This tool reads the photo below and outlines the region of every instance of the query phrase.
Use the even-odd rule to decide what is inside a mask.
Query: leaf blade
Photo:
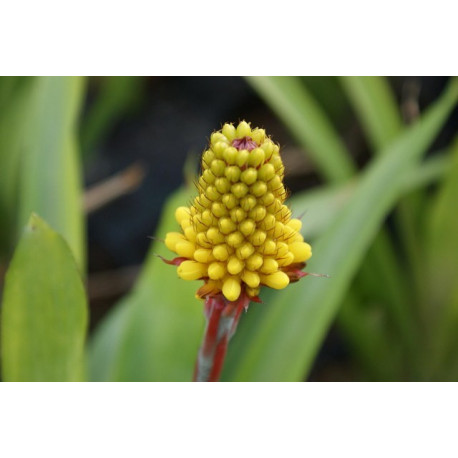
[[[307,151],[317,166],[321,174],[325,176],[330,182],[343,182],[355,172],[355,168],[347,150],[325,115],[313,98],[297,77],[247,77],[248,81],[271,107]]]
[[[80,268],[84,271],[85,257],[85,247],[84,224],[81,201],[82,183],[76,137],[76,123],[83,92],[84,79],[75,77],[37,77],[33,79],[34,88],[28,120],[24,120],[27,139],[21,159],[19,194],[18,227],[23,228],[32,212],[38,213],[66,239]]]
[[[118,381],[190,381],[192,377],[193,367],[202,336],[204,323],[202,303],[194,297],[198,286],[197,282],[187,282],[178,278],[175,267],[166,264],[156,256],[156,252],[170,259],[171,254],[158,239],[152,245],[142,273],[133,292],[118,304],[108,318],[96,332],[91,342],[90,355],[91,380]],[[181,190],[172,196],[167,203],[157,233],[159,238],[163,238],[168,231],[177,231],[178,227],[174,217],[175,209],[189,200],[191,193],[187,190]]]
[[[80,381],[83,377],[84,346],[87,324],[87,306],[84,288],[76,263],[65,241],[38,216],[32,215],[16,250],[6,276],[2,310],[2,361],[3,377],[5,381]]]

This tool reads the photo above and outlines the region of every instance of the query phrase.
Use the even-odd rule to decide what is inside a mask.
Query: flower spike
[[[291,218],[291,211],[284,203],[288,194],[283,184],[284,168],[278,145],[273,142],[263,129],[251,127],[247,122],[243,121],[236,126],[226,123],[220,131],[212,133],[209,146],[202,155],[202,172],[196,184],[198,195],[189,207],[179,207],[174,215],[182,231],[168,233],[165,239],[166,246],[179,256],[169,263],[177,265],[178,275],[185,280],[203,280],[204,284],[197,290],[197,297],[206,299],[207,327],[205,345],[201,350],[196,369],[196,380],[217,380],[228,342],[237,324],[241,310],[247,307],[250,301],[260,302],[259,295],[262,286],[278,289],[282,289],[306,275],[302,270],[312,254],[311,246],[305,242],[300,232],[302,225],[301,219]],[[218,367],[212,371],[207,367],[213,357]],[[206,363],[205,376],[199,368],[199,361]],[[215,325],[219,330],[215,337]]]

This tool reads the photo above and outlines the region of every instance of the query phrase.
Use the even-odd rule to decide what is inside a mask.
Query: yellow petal
[[[262,275],[261,278],[261,282],[267,286],[276,289],[282,289],[286,287],[289,283],[289,278],[284,272],[280,271],[279,271],[269,275]]]
[[[249,287],[254,288],[258,287],[260,283],[260,278],[258,274],[247,270],[246,269],[242,275],[242,279]]]
[[[243,269],[244,267],[244,262],[239,259],[235,256],[232,256],[229,260],[227,264],[227,269],[230,274],[235,275],[239,274]]]
[[[312,252],[311,247],[308,243],[304,242],[294,242],[289,245],[289,251],[293,253],[294,257],[294,262],[304,262],[308,260],[312,255]]]
[[[208,270],[208,275],[211,279],[216,280],[222,279],[225,275],[226,273],[226,269],[223,263],[218,262],[214,262],[209,265]]]
[[[239,228],[240,232],[246,236],[250,235],[255,231],[256,225],[254,221],[250,219],[246,219],[246,220],[242,222],[239,224]]]
[[[202,263],[207,263],[213,261],[212,251],[209,249],[199,248],[201,249],[197,249],[194,253],[194,259],[199,262]]]
[[[255,253],[247,259],[246,264],[247,268],[252,271],[256,271],[257,270],[262,266],[263,262],[263,258],[259,253]]]
[[[238,257],[241,259],[246,259],[250,257],[253,254],[254,250],[253,246],[249,243],[245,243],[244,245],[239,248],[238,248],[236,252]]]
[[[207,276],[207,266],[201,263],[194,261],[184,261],[177,269],[178,274],[182,279],[187,280],[196,280],[203,277]]]
[[[176,246],[178,242],[184,241],[186,240],[183,234],[175,232],[168,232],[165,239],[165,244],[169,250],[176,252]]]
[[[238,299],[240,295],[241,289],[240,281],[238,278],[234,277],[228,277],[224,282],[222,290],[225,297],[230,301],[234,301]]]
[[[184,231],[186,238],[191,242],[195,242],[196,240],[197,234],[192,226],[188,226]]]
[[[251,135],[251,130],[250,126],[247,122],[243,121],[239,123],[236,129],[236,137],[239,138],[243,138]]]
[[[178,224],[181,224],[182,221],[190,218],[190,212],[188,208],[186,207],[178,207],[175,212],[175,217]]]
[[[278,264],[276,260],[271,258],[265,258],[261,269],[261,272],[265,274],[271,274],[277,271],[278,269]]]
[[[223,125],[222,132],[229,141],[232,141],[235,137],[236,133],[236,129],[235,128],[232,124],[227,123]]]
[[[184,257],[188,258],[192,258],[194,254],[195,250],[195,245],[192,243],[188,241],[178,241],[176,245],[175,250],[178,255]]]
[[[216,259],[220,261],[224,261],[228,259],[229,255],[229,251],[227,246],[224,244],[222,244],[215,247],[214,247],[213,251],[213,255]]]

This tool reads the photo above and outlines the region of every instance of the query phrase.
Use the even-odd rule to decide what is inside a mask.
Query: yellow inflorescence
[[[178,207],[175,216],[183,232],[168,233],[165,240],[166,246],[181,258],[187,258],[178,266],[178,275],[185,280],[205,279],[205,285],[197,292],[200,297],[222,293],[230,301],[237,300],[243,288],[249,297],[257,297],[261,284],[277,289],[284,289],[290,282],[289,272],[297,265],[301,267],[311,256],[311,247],[300,234],[301,220],[291,218],[291,210],[284,204],[286,193],[283,183],[284,167],[277,147],[261,128],[251,129],[249,124],[243,121],[236,127],[226,123],[221,130],[212,134],[209,147],[202,155],[202,172],[197,185],[199,193],[190,207]]]

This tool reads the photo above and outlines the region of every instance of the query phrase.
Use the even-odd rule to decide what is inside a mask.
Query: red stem
[[[206,299],[205,306],[205,313],[207,320],[207,324],[203,341],[197,358],[193,381],[218,381],[223,367],[228,343],[235,331],[243,309],[247,308],[249,304],[249,298],[244,294],[235,302],[227,301],[222,294]]]

